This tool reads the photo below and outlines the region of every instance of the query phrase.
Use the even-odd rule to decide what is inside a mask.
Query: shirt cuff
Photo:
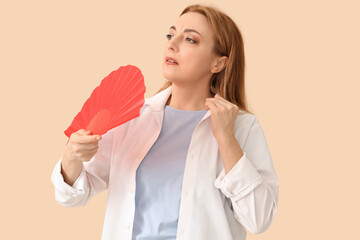
[[[85,182],[86,176],[85,169],[84,165],[80,174],[72,186],[71,186],[65,182],[62,174],[61,173],[61,166],[62,156],[55,166],[54,170],[53,171],[51,179],[57,191],[61,193],[63,195],[71,195],[72,197],[76,197],[85,193],[85,188],[86,184]]]
[[[226,197],[230,198],[234,198],[235,201],[242,198],[252,191],[255,188],[262,183],[262,179],[260,174],[258,173],[256,169],[247,157],[246,153],[243,151],[243,155],[240,159],[226,175],[225,173],[225,169],[222,170],[219,175],[214,182],[214,186],[222,191]]]

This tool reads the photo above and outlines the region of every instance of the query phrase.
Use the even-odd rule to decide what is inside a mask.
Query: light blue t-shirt
[[[165,105],[164,108],[164,118],[160,135],[138,167],[136,174],[135,215],[133,227],[133,231],[132,240],[175,240],[176,238],[183,177],[187,152],[194,129],[208,110],[191,111],[181,110]]]

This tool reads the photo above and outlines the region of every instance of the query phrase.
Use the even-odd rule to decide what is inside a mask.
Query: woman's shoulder
[[[257,119],[256,115],[253,114],[245,111],[243,110],[239,110],[238,113],[236,120],[236,123],[240,122],[250,124],[248,123],[252,124],[256,119],[257,121]]]
[[[254,125],[258,123],[258,119],[257,116],[251,113],[241,110],[239,110],[237,117],[235,121],[234,128],[235,133],[238,139],[239,138],[245,138],[250,131],[250,130]]]

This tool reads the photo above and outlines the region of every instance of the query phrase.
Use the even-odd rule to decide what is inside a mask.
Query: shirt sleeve
[[[214,182],[214,186],[222,191],[225,196],[230,199],[235,218],[252,233],[257,234],[266,231],[272,224],[277,208],[279,189],[279,185],[266,139],[264,133],[256,116],[255,116],[246,139],[242,148],[243,155],[231,170],[226,175],[224,168]]]
[[[94,156],[87,162],[83,162],[83,166],[80,174],[72,186],[66,183],[61,172],[61,166],[62,156],[55,166],[52,173],[51,180],[55,188],[55,200],[60,204],[67,207],[83,206],[95,195],[107,189],[108,187],[111,160],[112,156],[112,149],[115,127],[104,134],[98,144],[98,149]]]

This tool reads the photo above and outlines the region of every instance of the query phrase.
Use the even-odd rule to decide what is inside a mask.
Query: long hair
[[[209,83],[209,87],[211,94],[215,95],[216,93],[228,101],[238,106],[240,110],[253,114],[248,109],[245,93],[245,59],[243,38],[239,29],[233,20],[228,16],[217,8],[210,6],[206,6],[202,4],[194,4],[186,7],[182,12],[180,16],[188,12],[196,12],[205,16],[208,20],[211,26],[215,36],[214,53],[220,56],[228,56],[228,63],[222,71],[213,74]],[[172,85],[172,82],[166,79],[165,84],[158,90],[156,94]]]

